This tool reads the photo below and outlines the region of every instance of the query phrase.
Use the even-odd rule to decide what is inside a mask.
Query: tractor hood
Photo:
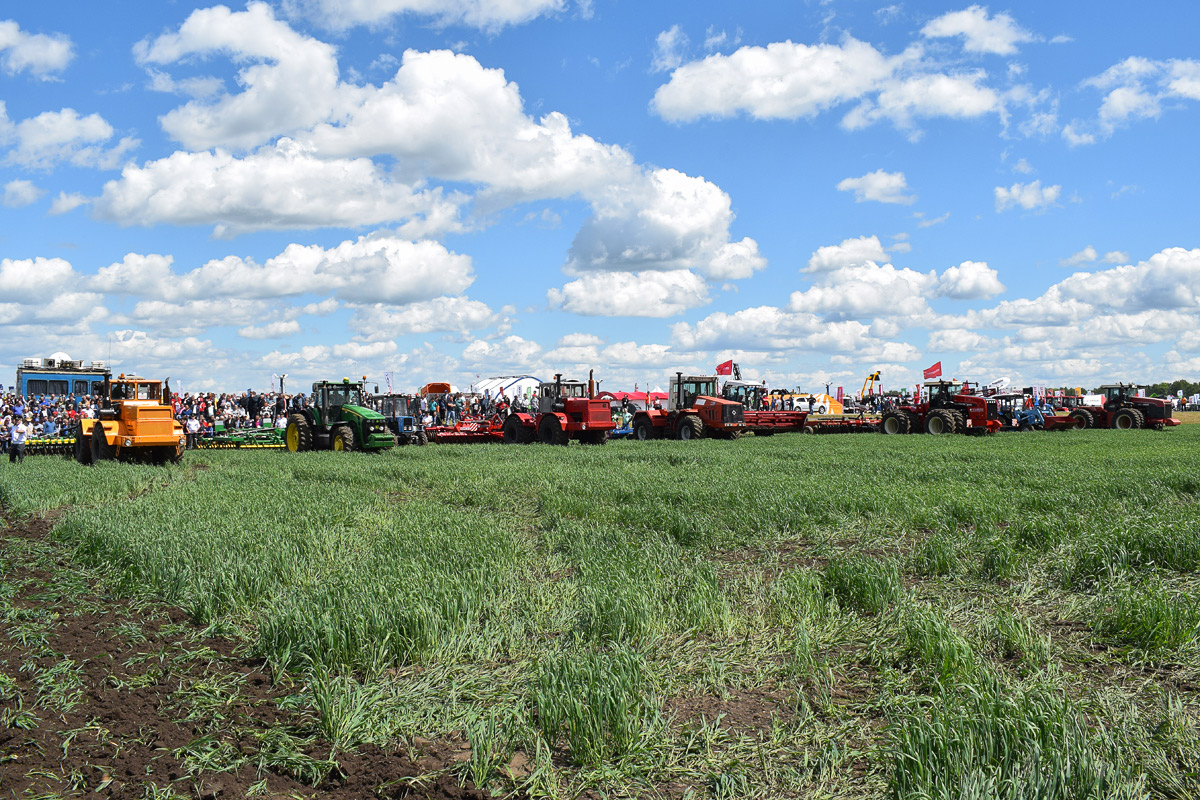
[[[343,416],[348,417],[353,416],[363,420],[384,419],[382,415],[372,409],[360,406],[352,405],[345,405],[341,407]]]

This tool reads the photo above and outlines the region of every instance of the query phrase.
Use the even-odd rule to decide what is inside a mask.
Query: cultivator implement
[[[854,417],[842,416],[809,416],[802,431],[807,434],[875,433],[879,431],[880,417],[862,415]]]
[[[503,443],[503,421],[499,415],[494,414],[484,418],[466,418],[457,422],[452,426],[430,426],[425,429],[429,442],[443,444]]]
[[[202,437],[197,439],[197,448],[202,449],[281,449],[285,447],[284,430],[276,428],[250,428],[227,430],[211,437]]]

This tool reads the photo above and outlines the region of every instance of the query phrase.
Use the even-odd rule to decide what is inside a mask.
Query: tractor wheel
[[[102,426],[98,421],[93,428],[91,440],[91,459],[93,463],[104,460],[111,460],[115,458],[116,454],[116,447],[107,443]]]
[[[910,432],[911,421],[907,414],[901,411],[889,411],[883,415],[880,426],[880,432],[887,435],[893,435],[906,434]]]
[[[285,441],[286,449],[290,452],[301,452],[311,449],[312,443],[312,433],[304,416],[298,413],[290,415],[285,433]]]
[[[1033,426],[1027,423],[1020,425],[1019,430],[1022,432],[1028,432],[1033,430]]]
[[[607,444],[608,436],[606,431],[589,431],[581,435],[580,440],[583,445],[602,445]]]
[[[419,446],[423,446],[427,444],[429,440],[426,432],[423,430],[418,432],[417,432],[413,438],[413,443]]]
[[[688,415],[678,422],[676,433],[678,440],[687,441],[702,438],[704,434],[704,428],[703,421],[698,417],[692,415]]]
[[[561,445],[566,446],[569,442],[569,437],[566,431],[562,429],[557,417],[547,414],[540,422],[538,428],[538,433],[539,441],[544,444]]]
[[[807,422],[801,430],[801,434],[815,435],[817,431],[816,427],[812,425],[808,425]]]
[[[84,436],[82,423],[76,424],[74,450],[74,458],[78,463],[86,465],[92,464],[92,456],[91,452],[90,441]]]
[[[502,430],[504,444],[523,444],[528,443],[529,439],[524,429],[525,427],[517,415],[513,414],[505,419]]]
[[[633,430],[634,437],[639,441],[643,441],[658,438],[658,433],[650,419],[643,418],[638,420],[634,423]]]
[[[1125,408],[1116,412],[1112,421],[1112,427],[1123,430],[1134,429],[1138,429],[1144,426],[1145,422],[1144,414],[1140,410],[1129,408]]]
[[[1095,425],[1095,418],[1091,412],[1085,409],[1077,409],[1070,412],[1069,416],[1078,421],[1078,427],[1084,429],[1093,428]]]
[[[409,436],[405,435],[393,435],[393,440],[394,446],[399,447],[408,445],[412,441]]]
[[[345,452],[354,451],[356,444],[353,429],[347,425],[343,425],[336,429],[331,436],[331,446],[333,450]]]
[[[962,411],[952,410],[949,412],[954,416],[956,424],[956,431],[961,433],[966,431],[967,427],[967,416]]]
[[[935,409],[928,414],[926,419],[925,428],[926,432],[933,435],[948,434],[952,434],[956,432],[957,428],[956,424],[957,420],[951,411],[944,409]]]
[[[731,440],[736,440],[740,439],[744,435],[744,431],[736,429],[730,430],[727,434],[727,438]]]

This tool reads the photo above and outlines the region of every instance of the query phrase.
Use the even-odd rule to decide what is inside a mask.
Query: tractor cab
[[[746,409],[757,409],[762,407],[763,398],[768,396],[768,389],[765,383],[757,383],[735,380],[729,380],[722,385],[720,397],[741,403]]]
[[[717,389],[717,376],[683,376],[681,372],[671,379],[668,401],[670,410],[675,411],[695,407],[697,398],[704,397],[716,398],[721,396]]]
[[[562,412],[566,410],[568,400],[585,398],[589,397],[586,383],[578,381],[562,380],[561,375],[556,374],[554,382],[546,382],[541,384],[538,389],[537,409],[539,413]]]
[[[363,384],[345,379],[341,382],[318,382],[313,384],[313,394],[315,405],[319,408],[326,419],[340,419],[342,406],[351,406],[364,407]]]
[[[1104,398],[1104,405],[1107,410],[1115,410],[1127,405],[1130,397],[1135,395],[1139,385],[1118,383],[1119,384],[1102,385],[1099,392]]]
[[[942,408],[957,405],[955,398],[963,393],[964,385],[961,381],[952,380],[950,381],[928,381],[924,385],[925,402],[932,408]]]

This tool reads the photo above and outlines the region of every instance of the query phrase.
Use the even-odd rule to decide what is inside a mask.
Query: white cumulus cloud
[[[699,307],[711,301],[705,280],[687,269],[662,272],[618,272],[589,274],[568,283],[560,289],[551,288],[546,295],[551,307],[586,316],[625,316],[663,318],[677,315],[689,309]]]
[[[1010,15],[1002,13],[990,17],[986,8],[974,5],[966,9],[947,13],[928,22],[922,29],[921,34],[928,38],[951,37],[962,36],[963,48],[966,52],[1011,55],[1017,53],[1017,44],[1034,41],[1035,37],[1029,32],[1020,27]]]
[[[894,204],[910,204],[916,201],[916,196],[904,194],[908,189],[904,172],[889,173],[880,169],[857,178],[845,178],[836,185],[839,191],[854,191],[856,202],[871,201]]]
[[[1004,292],[1006,287],[999,280],[997,270],[990,268],[985,262],[965,261],[957,266],[946,269],[939,278],[937,284],[937,293],[942,296],[958,299],[976,299],[989,298]]]
[[[63,34],[32,34],[21,30],[19,24],[12,20],[0,20],[0,62],[5,72],[11,75],[26,71],[43,80],[50,79],[53,75],[66,69],[74,55],[74,48],[70,39]]]
[[[3,206],[11,208],[18,208],[30,205],[42,197],[46,192],[28,180],[17,179],[11,181],[4,185],[3,196],[0,202]]]
[[[1043,187],[1039,179],[1027,184],[1015,183],[1010,187],[995,187],[994,191],[996,212],[1002,212],[1013,207],[1019,207],[1026,210],[1043,209],[1056,203],[1061,193],[1061,185],[1055,185]]]

